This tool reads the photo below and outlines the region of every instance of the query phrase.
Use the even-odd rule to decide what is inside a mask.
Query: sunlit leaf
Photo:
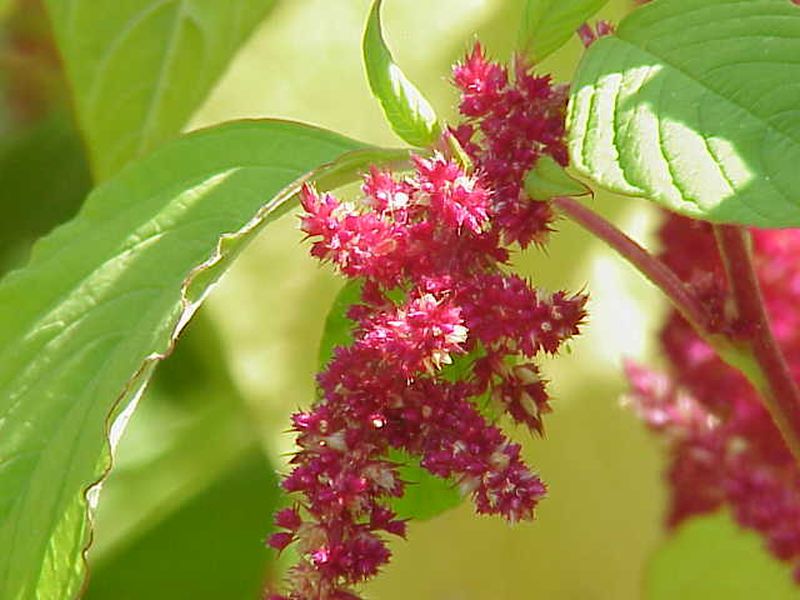
[[[88,598],[143,598],[147,589],[180,590],[196,599],[225,597],[256,598],[266,570],[272,567],[275,555],[259,543],[266,534],[270,515],[280,494],[272,466],[263,454],[261,432],[252,416],[252,408],[238,391],[227,366],[221,340],[207,314],[202,308],[182,333],[174,352],[160,363],[115,452],[113,469],[104,484],[94,523],[94,539],[89,555],[89,579]]]
[[[800,226],[800,197],[797,193],[797,166],[800,162],[800,16],[800,8],[788,0],[672,0],[645,4],[620,23],[616,35],[599,38],[588,50],[573,81],[568,121],[571,164],[600,184],[621,193],[647,197],[672,210],[700,219],[771,227]]]
[[[393,59],[383,37],[380,13],[382,0],[375,0],[370,13],[363,39],[363,57],[370,88],[381,104],[388,122],[394,131],[401,139],[414,146],[427,146],[434,142],[439,134],[440,130],[434,110],[418,89],[407,78]]]
[[[609,0],[526,0],[520,32],[520,46],[531,59],[539,61],[558,49],[567,42],[579,27],[606,4]]]
[[[108,445],[120,436],[124,420],[113,418],[130,410],[156,364],[170,350],[175,338],[234,255],[267,223],[286,211],[303,175],[363,145],[317,128],[286,122],[252,121],[225,125],[180,138],[108,181],[90,195],[78,216],[35,245],[29,266],[8,275],[0,284],[0,549],[0,598],[64,599],[74,594],[82,579],[82,562],[77,558],[86,543],[86,491],[108,467]],[[348,168],[398,154],[366,149],[346,155]],[[335,163],[312,174],[322,179],[342,176]]]
[[[145,153],[178,133],[220,76],[235,53],[274,4],[274,0],[139,0],[117,1],[78,0],[46,0],[74,96],[79,120],[86,139],[97,179],[104,179],[130,160]]]
[[[730,600],[750,600],[754,598],[768,598],[772,600],[787,600],[797,598],[798,592],[788,568],[768,554],[761,539],[754,533],[743,530],[735,525],[726,513],[694,519],[682,526],[654,555],[647,570],[645,582],[645,600],[705,600],[719,598]]]

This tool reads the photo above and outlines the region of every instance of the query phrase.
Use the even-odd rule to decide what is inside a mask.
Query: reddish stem
[[[553,204],[563,213],[610,246],[631,263],[665,294],[682,315],[706,341],[713,346],[721,358],[745,374],[758,391],[791,452],[800,463],[800,391],[771,332],[749,247],[749,233],[741,226],[715,225],[715,232],[728,277],[738,317],[747,327],[747,340],[719,333],[713,329],[701,302],[670,268],[607,220],[571,198],[562,197],[553,199]]]
[[[772,333],[764,306],[763,299],[751,256],[749,234],[744,227],[733,225],[715,225],[714,229],[718,245],[726,270],[738,317],[746,326],[747,342],[761,372],[761,379],[752,382],[759,389],[766,405],[792,453],[800,462],[800,392],[783,355]]]
[[[560,197],[553,200],[555,206],[572,220],[606,243],[632,264],[666,295],[681,314],[704,337],[711,334],[709,318],[701,303],[692,291],[670,268],[610,222],[590,209],[573,199],[566,197]]]

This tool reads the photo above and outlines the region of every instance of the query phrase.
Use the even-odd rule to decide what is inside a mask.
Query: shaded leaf
[[[391,451],[388,458],[401,464],[398,470],[402,480],[406,482],[404,497],[391,499],[390,506],[399,518],[421,520],[429,519],[461,504],[464,499],[457,486],[451,481],[433,475],[419,464],[419,459],[397,451]]]
[[[318,364],[320,369],[324,369],[332,357],[335,347],[349,345],[353,340],[353,332],[354,322],[346,317],[346,313],[349,307],[360,300],[362,286],[360,280],[350,280],[340,289],[331,306],[325,321],[323,334],[320,343],[318,353]]]
[[[414,146],[427,146],[435,142],[440,133],[440,129],[434,109],[417,88],[407,78],[394,61],[383,37],[380,14],[382,0],[375,0],[369,16],[364,34],[362,47],[365,68],[371,90],[380,102],[387,120],[393,130],[401,139]]]
[[[56,113],[39,123],[5,139],[0,149],[0,180],[2,187],[0,202],[3,218],[0,222],[0,273],[24,263],[34,240],[74,215],[91,186],[91,178],[80,138],[66,115]]]
[[[620,23],[616,35],[603,37],[590,46],[580,65],[572,87],[568,123],[571,164],[600,184],[616,192],[647,197],[678,213],[715,222],[731,222],[767,227],[800,226],[800,197],[797,193],[797,166],[800,158],[800,9],[787,0],[672,0],[644,5]]]
[[[759,537],[736,526],[727,514],[721,513],[712,516],[692,519],[680,528],[653,556],[646,573],[644,597],[648,600],[704,600],[723,597],[727,600],[749,600],[753,598],[767,598],[777,600],[797,598],[798,592],[788,569],[767,553]]]
[[[139,537],[94,567],[86,600],[137,600],[157,596],[160,589],[167,597],[181,596],[198,600],[211,599],[252,600],[259,597],[273,552],[264,547],[263,540],[271,514],[278,504],[279,490],[274,472],[257,445],[253,444],[221,477],[155,526],[141,531]]]
[[[111,556],[122,554],[144,534],[190,503],[220,479],[260,442],[260,435],[249,406],[236,387],[228,370],[221,340],[207,314],[202,307],[183,331],[173,353],[159,364],[115,451],[113,468],[103,485],[101,499],[95,516],[93,541],[89,556],[89,570],[93,575],[96,571],[95,565],[105,564]],[[250,534],[257,540],[264,532],[257,528]],[[173,543],[184,543],[181,538]]]

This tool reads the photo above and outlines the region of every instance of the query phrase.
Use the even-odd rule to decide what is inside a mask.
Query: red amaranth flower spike
[[[551,217],[548,206],[521,197],[522,177],[541,152],[559,153],[563,143],[563,94],[553,91],[547,78],[534,78],[519,64],[511,85],[503,67],[486,62],[479,47],[456,76],[471,96],[462,103],[483,133],[470,147],[480,169],[469,175],[458,163],[441,154],[412,157],[412,172],[402,178],[373,167],[362,182],[363,199],[347,203],[307,186],[301,191],[301,228],[312,241],[312,255],[361,283],[361,300],[347,311],[354,323],[352,344],[337,348],[318,380],[321,398],[311,409],[292,416],[298,447],[282,485],[297,503],[275,514],[278,530],[267,542],[279,551],[294,542],[300,561],[289,571],[287,600],[357,599],[354,586],[377,573],[391,556],[383,535],[406,536],[406,522],[392,511],[389,501],[404,494],[405,485],[388,453],[398,450],[417,458],[424,469],[450,481],[474,502],[477,512],[500,515],[511,522],[530,519],[547,488],[521,459],[520,448],[478,410],[477,399],[487,396],[514,420],[541,434],[543,415],[550,411],[546,386],[534,361],[540,353],[555,353],[564,341],[577,334],[585,315],[585,295],[543,294],[528,281],[504,272],[510,251],[501,243],[543,241]],[[502,140],[513,134],[511,155],[500,149]],[[454,361],[460,361],[457,378],[443,370]],[[496,112],[495,100],[508,109],[505,115]]]
[[[531,243],[544,244],[550,231],[554,215],[548,203],[530,200],[523,190],[523,178],[542,154],[548,154],[564,166],[568,162],[564,129],[567,95],[565,86],[554,86],[549,76],[538,77],[532,74],[530,65],[520,56],[516,57],[512,77],[507,68],[488,60],[482,47],[477,43],[470,55],[453,69],[453,80],[461,92],[460,111],[468,120],[451,131],[475,164],[488,186],[495,190],[492,206],[492,222],[508,244],[517,243],[524,248]]]
[[[659,374],[634,365],[628,367],[632,404],[650,428],[665,438],[673,461],[667,474],[673,493],[668,522],[673,527],[691,517],[727,507],[741,526],[760,532],[772,554],[792,565],[800,583],[800,471],[766,409],[744,376],[721,361],[712,350],[677,313],[671,313],[661,333],[662,348],[670,363],[669,374]],[[752,230],[755,265],[772,328],[795,378],[800,378],[800,317],[795,309],[800,303],[800,230]],[[728,292],[724,270],[710,225],[670,214],[659,231],[663,246],[662,260],[688,284],[694,287],[721,328],[734,335],[745,325],[727,317]]]

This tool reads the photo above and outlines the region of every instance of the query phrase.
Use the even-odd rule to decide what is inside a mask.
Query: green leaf
[[[261,443],[260,430],[252,418],[251,408],[239,392],[228,370],[222,340],[202,307],[183,331],[173,353],[159,364],[115,451],[113,468],[103,484],[101,501],[95,514],[93,542],[89,552],[90,587],[96,582],[100,568],[138,543],[145,533],[157,528],[223,478]],[[267,508],[252,517],[262,519],[239,548],[244,552],[263,536],[264,520],[269,518]],[[170,542],[172,546],[183,544],[185,538],[177,537]],[[225,573],[213,573],[214,577],[227,577]]]
[[[580,26],[596,13],[606,4],[609,0],[526,0],[520,32],[520,46],[527,55],[534,61],[540,61],[565,44]]]
[[[454,482],[435,476],[419,465],[419,459],[397,451],[392,451],[388,454],[390,459],[401,464],[398,470],[401,478],[406,484],[404,497],[398,498],[393,498],[390,503],[392,510],[402,519],[427,520],[461,504],[464,498]]]
[[[79,120],[86,139],[96,177],[104,180],[131,159],[142,155],[178,133],[221,75],[233,56],[274,4],[274,0],[134,0],[107,2],[92,0],[46,0],[73,93]]]
[[[361,280],[350,280],[340,290],[332,303],[325,321],[323,334],[320,343],[318,353],[318,364],[320,369],[324,369],[332,357],[335,347],[349,345],[353,340],[353,331],[354,323],[345,316],[349,307],[360,300],[362,285]]]
[[[721,513],[712,516],[692,519],[680,528],[652,557],[646,573],[644,590],[646,600],[705,600],[715,598],[730,600],[750,600],[754,598],[767,598],[777,600],[797,598],[798,592],[788,568],[767,553],[759,536],[736,526],[727,514]]]
[[[382,0],[374,1],[367,23],[362,44],[364,63],[370,87],[382,106],[387,120],[393,130],[401,139],[414,146],[423,147],[434,143],[441,132],[434,109],[394,62],[390,52],[383,38],[380,13]]]
[[[570,155],[574,166],[600,184],[617,192],[650,198],[663,206],[686,215],[715,222],[729,222],[769,227],[800,226],[797,166],[800,159],[800,9],[787,0],[672,0],[653,2],[637,10],[620,23],[616,35],[601,38],[588,49],[573,82],[568,120]]]
[[[401,452],[392,450],[389,454],[389,459],[399,464],[400,478],[407,483],[404,497],[391,499],[390,506],[401,519],[428,519],[460,504],[463,498],[456,486],[452,482],[433,475],[420,466],[418,459]],[[325,322],[324,330],[319,349],[319,365],[322,370],[332,357],[335,347],[351,344],[353,340],[352,334],[354,323],[346,317],[348,307],[359,301],[361,292],[361,282],[356,279],[345,284],[335,298]]]
[[[525,175],[524,188],[529,197],[534,200],[548,200],[560,196],[580,196],[592,193],[585,185],[568,175],[565,169],[549,155],[545,154],[540,157],[532,169]]]
[[[303,174],[350,151],[348,167],[398,156],[397,152],[366,149],[357,142],[310,126],[278,121],[242,121],[199,132],[174,141],[119,174],[90,195],[77,217],[36,244],[28,267],[10,274],[0,284],[0,549],[0,597],[14,600],[35,596],[43,600],[70,598],[81,584],[83,565],[78,558],[87,541],[85,491],[94,502],[97,489],[89,490],[109,467],[108,448],[120,435],[125,420],[116,418],[131,411],[155,364],[169,352],[179,332],[236,253],[266,224],[288,210]],[[342,176],[335,163],[312,174],[324,180],[329,175]]]

